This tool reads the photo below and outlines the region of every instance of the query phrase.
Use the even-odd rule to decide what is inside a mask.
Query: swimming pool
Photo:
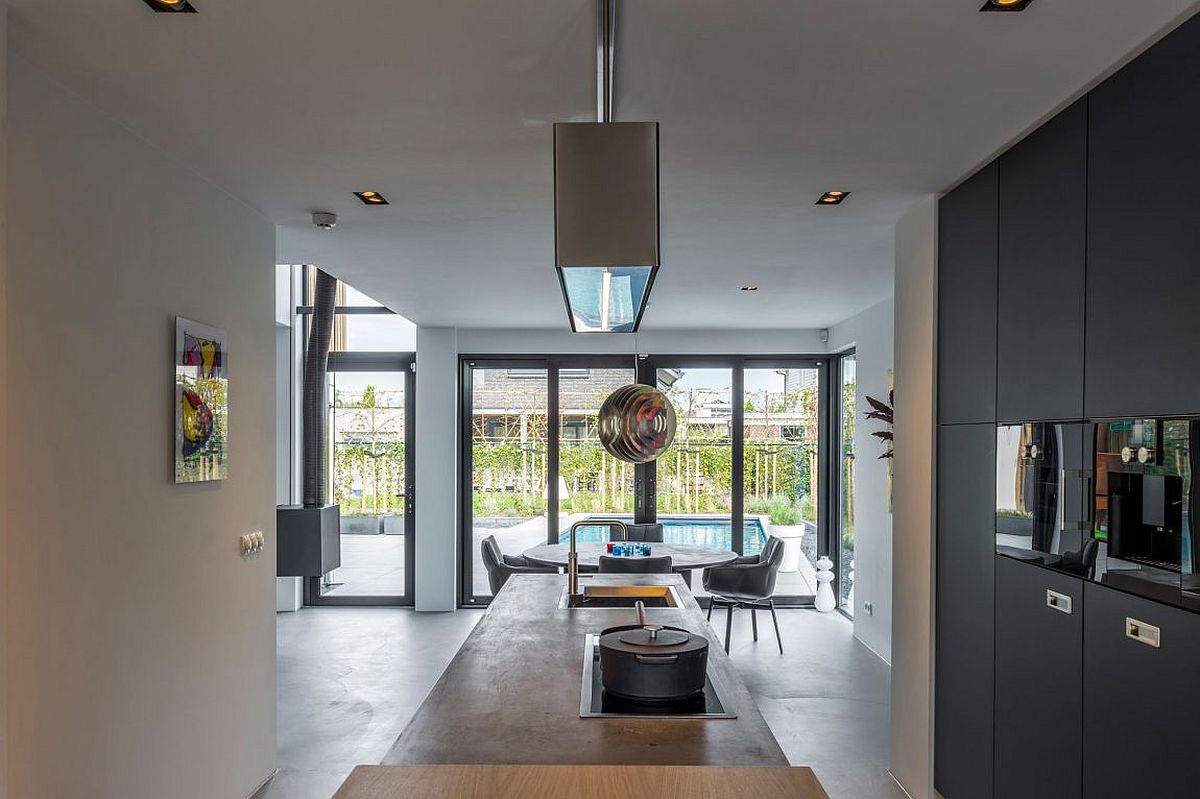
[[[731,523],[729,519],[706,517],[671,517],[660,519],[663,529],[664,543],[687,544],[728,549],[732,548]],[[744,520],[743,545],[745,555],[757,554],[766,540],[766,534],[760,521],[755,518]],[[580,527],[576,541],[594,543],[608,541],[609,527]],[[559,543],[567,543],[569,539],[569,529],[560,531]],[[628,517],[612,517],[627,522],[633,521]]]

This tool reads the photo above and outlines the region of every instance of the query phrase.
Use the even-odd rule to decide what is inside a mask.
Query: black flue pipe
[[[305,355],[302,404],[303,426],[303,502],[305,507],[323,507],[327,500],[327,369],[332,333],[337,280],[319,269],[316,272],[309,339]]]

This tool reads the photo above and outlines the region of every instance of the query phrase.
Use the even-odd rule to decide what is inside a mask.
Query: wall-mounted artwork
[[[176,322],[175,371],[175,420],[174,453],[175,483],[184,483],[226,479],[227,474],[228,386],[226,333],[222,330],[177,316]]]

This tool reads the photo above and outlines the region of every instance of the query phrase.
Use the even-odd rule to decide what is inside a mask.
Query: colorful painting
[[[175,373],[175,420],[174,453],[175,483],[185,483],[226,479],[227,473],[228,387],[226,334],[222,330],[178,317],[176,322]]]

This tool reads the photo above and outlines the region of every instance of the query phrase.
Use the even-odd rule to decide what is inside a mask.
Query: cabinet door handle
[[[1046,606],[1069,615],[1072,613],[1072,598],[1068,595],[1050,589],[1046,589]]]
[[[1161,645],[1161,632],[1159,627],[1140,621],[1128,616],[1125,621],[1125,627],[1126,637],[1158,649]]]

